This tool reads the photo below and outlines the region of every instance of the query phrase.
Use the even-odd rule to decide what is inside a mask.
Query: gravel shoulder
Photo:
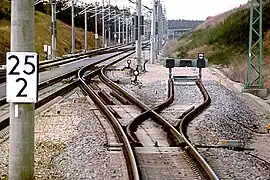
[[[270,153],[269,149],[270,135],[266,133],[267,124],[270,123],[269,117],[269,110],[264,101],[251,95],[241,93],[242,85],[231,81],[216,70],[212,68],[207,68],[203,70],[203,83],[210,95],[212,100],[210,107],[195,119],[190,125],[188,130],[188,134],[193,144],[208,145],[217,145],[221,139],[234,140],[242,140],[245,144],[245,148],[255,149],[252,151],[236,151],[225,149],[207,149],[203,148],[198,150],[209,163],[221,178],[236,179],[270,179]],[[138,95],[139,99],[151,106],[156,105],[163,101],[167,98],[167,91],[168,69],[160,65],[152,65],[150,63],[147,67],[148,72],[142,74],[138,77],[139,82],[137,86],[132,85],[128,83],[123,86]],[[189,83],[183,83],[175,82],[175,101],[170,107],[163,111],[161,115],[166,118],[175,126],[179,121],[178,117],[186,110],[192,106],[197,105],[202,102],[203,97],[197,87]],[[174,75],[193,75],[197,73],[193,68],[174,68]]]
[[[35,133],[35,178],[38,179],[126,179],[127,175],[125,160],[121,151],[113,152],[109,151],[107,148],[108,141],[106,132],[102,124],[94,113],[97,109],[91,100],[90,100],[83,95],[80,89],[75,89],[67,98],[63,98],[57,103],[53,105],[47,110],[36,116]],[[8,179],[8,150],[9,140],[8,140],[1,144],[0,145],[0,179]]]

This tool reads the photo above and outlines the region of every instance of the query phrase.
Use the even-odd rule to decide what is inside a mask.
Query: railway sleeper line
[[[102,93],[103,99],[110,99],[108,94],[104,91],[98,90],[99,93],[96,93],[97,90],[95,90],[90,86],[86,86],[89,81],[92,77],[97,75],[101,72],[100,78],[103,82],[106,81],[106,76],[103,76],[106,68],[109,64],[104,67],[100,67],[88,74],[84,77],[84,68],[73,72],[74,73],[78,72],[79,80],[68,82],[69,84],[60,90],[39,101],[36,105],[36,108],[38,108],[60,95],[61,93],[64,94],[70,91],[74,88],[80,86],[84,91],[88,93],[92,99],[98,103],[100,108],[106,107],[110,102],[112,106],[112,101],[106,102],[108,103],[103,104],[101,99],[97,95]],[[150,116],[154,116],[154,120],[159,124],[161,124],[166,128],[168,128],[172,135],[177,136],[178,140],[182,142],[182,138],[178,136],[177,131],[171,129],[175,129],[172,126],[156,113],[157,112],[161,111],[169,105],[174,99],[168,98],[167,102],[168,104],[155,107],[154,110],[149,108],[141,102],[140,103],[137,99],[131,96],[131,98],[127,98],[128,94],[123,92],[123,91],[120,87],[115,91],[118,93],[111,93],[118,97],[116,98],[122,101],[126,98],[128,99],[124,102],[135,103],[132,101],[138,101],[137,107],[139,103],[142,111],[148,108],[146,115],[150,114]],[[135,157],[137,156],[128,151],[136,148],[130,146],[128,137],[122,137],[125,133],[122,127],[119,123],[115,122],[117,119],[122,117],[116,113],[111,107],[103,109],[105,110],[107,116],[112,118],[114,126],[119,129],[119,134],[122,134],[121,138],[123,142],[124,140],[123,146],[130,150],[124,151],[127,156],[132,160],[127,163],[130,167],[130,172],[133,172],[130,178],[133,179],[139,179],[140,176],[138,170],[136,163]],[[116,61],[111,64],[113,64],[129,56],[135,52],[132,52]],[[116,85],[110,81],[106,85],[113,86]],[[173,90],[170,90],[170,94],[173,94]],[[94,65],[90,65],[92,66],[87,66],[88,69]],[[50,83],[45,83],[48,87]],[[192,165],[192,167],[196,167],[196,165]],[[119,52],[115,57],[120,54]],[[117,146],[121,146],[121,142],[120,145],[118,144]],[[44,89],[46,86],[44,84]],[[127,52],[123,51],[122,53]]]
[[[178,131],[175,130],[173,126],[172,126],[165,120],[161,117],[154,111],[135,98],[131,95],[130,95],[126,92],[119,86],[111,81],[105,74],[105,69],[110,66],[118,62],[119,61],[117,61],[105,66],[101,71],[100,78],[106,85],[111,87],[112,88],[121,96],[127,98],[128,101],[131,102],[137,106],[138,106],[143,112],[145,108],[147,111],[143,113],[145,117],[146,117],[151,114],[152,118],[154,117],[155,121],[159,124],[162,124],[165,129],[169,129],[170,133],[174,136],[175,136],[178,141],[182,143],[179,144],[186,144],[183,140],[181,136],[179,135]],[[207,174],[210,179],[218,179],[218,178],[213,171],[205,161],[201,162],[207,165],[201,167],[204,169],[209,167],[208,172],[206,169],[205,174]],[[160,111],[167,106],[163,104],[159,107],[159,106],[155,108],[156,111]],[[196,159],[197,162],[200,157],[202,159],[199,155],[199,158],[196,155],[195,158],[192,160]],[[190,148],[188,148],[187,145],[185,149],[189,151]],[[191,155],[194,157],[193,153],[186,153],[189,155],[193,154]],[[171,98],[169,98],[168,102],[171,103]],[[200,165],[201,166],[201,163],[199,163]],[[170,91],[173,92],[173,90]],[[197,150],[196,153],[198,153]],[[193,167],[195,167],[194,164]]]
[[[87,93],[99,108],[103,113],[110,121],[114,128],[118,138],[119,138],[120,143],[123,143],[123,150],[125,155],[127,159],[127,165],[129,172],[130,179],[139,179],[139,174],[137,166],[134,155],[132,152],[132,148],[129,143],[129,141],[123,130],[122,126],[120,124],[117,119],[111,111],[99,96],[95,89],[90,85],[88,85],[87,79],[83,77],[84,73],[88,72],[89,66],[87,66],[83,68],[77,73],[82,84],[80,87],[84,90],[83,91]],[[134,53],[135,52],[130,52],[132,53],[128,53],[126,56],[119,58],[121,59],[119,60],[124,59]]]

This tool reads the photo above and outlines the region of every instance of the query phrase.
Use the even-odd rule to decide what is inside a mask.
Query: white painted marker
[[[17,118],[19,117],[19,109],[18,104],[15,104],[15,116],[14,114],[15,118]]]

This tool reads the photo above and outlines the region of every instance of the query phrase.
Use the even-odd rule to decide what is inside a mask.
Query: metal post
[[[98,22],[97,9],[97,3],[95,6],[95,49],[99,48],[98,47],[98,25],[97,20]]]
[[[107,43],[109,47],[111,40],[111,17],[110,4],[110,0],[108,0],[109,11],[108,9],[109,13],[108,11],[109,15],[109,27],[108,32],[109,30],[108,37],[108,43]]]
[[[151,43],[151,64],[154,64],[155,62],[156,55],[155,52],[155,45],[156,29],[156,2],[157,1],[153,0],[153,7],[152,18],[151,33],[150,41]]]
[[[115,14],[114,27],[114,43],[116,46],[117,42],[117,19],[116,12],[115,10]]]
[[[126,38],[126,43],[128,43],[128,27],[129,25],[128,26],[128,22],[129,24],[128,19],[126,19],[126,36],[125,40]]]
[[[168,40],[168,35],[169,37],[168,32],[168,27],[167,26],[168,24],[166,16],[166,8],[164,8],[164,32],[165,40]]]
[[[164,40],[165,34],[165,16],[163,13],[162,22],[162,42]]]
[[[172,68],[169,68],[169,79],[173,78],[172,77]]]
[[[75,52],[75,39],[74,24],[74,4],[72,0],[71,6],[71,10],[72,10],[71,14],[72,20],[72,52],[70,53],[74,54]]]
[[[135,14],[132,15],[132,20],[131,33],[131,42],[134,43],[135,43]]]
[[[119,34],[118,38],[118,42],[120,45],[121,41],[121,16],[119,13],[119,20],[118,24],[119,22],[118,26],[119,24],[118,30],[118,34]]]
[[[105,14],[104,9],[104,0],[102,0],[102,47],[105,47],[105,21],[104,12]]]
[[[129,43],[133,42],[132,41],[132,16],[130,16],[129,19]]]
[[[162,8],[160,2],[160,0],[158,0],[158,26],[159,24],[158,33],[158,39],[157,48],[158,46],[157,53],[159,54],[161,49],[162,39],[162,27],[161,29],[162,25]]]
[[[248,65],[248,69],[246,87],[244,88],[248,89],[252,87],[263,88],[262,68],[263,54],[263,42],[262,35],[263,37],[262,24],[262,0],[251,0],[250,3],[250,29],[249,46]],[[259,31],[256,30],[258,29],[254,27],[259,27]],[[259,3],[259,6],[255,5]],[[257,39],[254,42],[253,39]]]
[[[52,18],[51,16],[52,20],[51,27],[52,43],[51,45],[52,51],[52,58],[53,60],[56,56],[56,5],[54,0],[51,0],[51,14]]]
[[[141,62],[141,57],[142,45],[141,30],[141,13],[142,15],[141,10],[141,0],[137,0],[137,7],[138,23],[138,40],[136,42],[136,51],[137,65],[139,68],[140,71],[142,69]]]
[[[88,47],[88,36],[87,23],[87,9],[85,9],[85,53],[87,51]]]
[[[199,68],[199,81],[202,81],[202,68]]]
[[[147,23],[145,18],[144,23],[144,40],[147,36],[147,30],[146,32],[147,28]]]
[[[34,178],[34,109],[35,105],[32,103],[10,103],[10,136],[9,165],[9,179],[14,180],[26,179],[33,180]],[[11,48],[10,46],[12,52],[35,52],[35,23],[34,4],[33,0],[15,0],[11,2]],[[15,114],[15,107],[17,107],[17,111]],[[19,111],[18,115],[14,115]],[[24,63],[24,61],[20,63]]]
[[[122,28],[122,44],[126,43],[125,42],[125,10],[123,11],[123,15]]]

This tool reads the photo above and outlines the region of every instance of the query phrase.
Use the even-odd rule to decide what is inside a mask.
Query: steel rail
[[[77,74],[79,70],[80,69],[76,69],[72,71],[61,75],[47,80],[42,82],[38,85],[38,90],[41,90],[49,86],[61,81],[61,80],[72,77],[72,76],[77,75]],[[89,65],[93,66],[103,62],[110,59],[111,58],[115,57],[117,55],[121,54],[121,52],[114,55],[110,56],[101,60],[94,62],[93,62],[90,64]],[[6,104],[7,104],[6,99],[6,97],[0,99],[0,107]]]
[[[126,129],[127,133],[128,136],[131,142],[135,144],[134,145],[142,147],[142,145],[134,132],[136,132],[139,125],[149,118],[151,115],[151,111],[147,110],[146,111],[136,117],[128,124]],[[174,99],[174,84],[171,78],[168,82],[169,86],[169,95],[167,100],[159,105],[155,106],[152,110],[156,112],[157,113],[159,113],[173,103]]]
[[[60,80],[65,79],[73,76],[78,74],[79,69],[77,69],[73,71],[59,76],[54,78],[52,78],[43,82],[39,84],[38,89],[39,90],[41,90],[56,83],[62,81]],[[124,52],[120,52],[120,53],[115,54],[111,56],[105,58],[99,61],[93,62],[87,66],[90,68],[91,68],[98,64],[108,60],[119,55],[123,53]],[[7,117],[0,121],[0,130],[1,130],[6,127],[9,126],[9,117]],[[7,104],[6,99],[6,97],[0,99],[0,106]]]
[[[105,84],[114,89],[120,94],[130,101],[131,103],[135,104],[141,109],[145,111],[149,111],[144,117],[148,116],[152,118],[156,121],[161,124],[178,140],[179,144],[184,144],[189,148],[185,148],[190,151],[187,152],[191,152],[192,155],[208,176],[211,179],[219,179],[215,173],[205,160],[201,157],[197,150],[193,147],[191,143],[189,143],[188,139],[184,138],[186,137],[175,129],[177,128],[174,127],[163,118],[159,115],[159,114],[132,95],[127,93],[125,90],[108,78],[105,71],[108,67],[113,65],[117,63],[119,61],[115,61],[107,65],[102,68],[100,76],[101,76],[101,79]],[[210,98],[206,98],[207,101],[211,101]]]
[[[35,109],[37,109],[41,107],[52,100],[58,96],[64,95],[65,94],[69,92],[73,89],[79,86],[80,82],[79,80],[75,80],[75,81],[66,86],[63,87],[51,94],[50,94],[44,98],[40,99],[35,105]],[[0,131],[9,126],[10,124],[9,119],[10,121],[9,116],[0,121]],[[85,77],[87,78],[91,76],[95,76],[99,72],[101,67],[100,68],[93,71],[88,75]]]
[[[82,52],[66,57],[58,58],[60,59],[47,60],[39,62],[39,72],[46,71],[46,69],[72,62],[85,58],[91,57],[102,54],[115,52],[123,49],[120,49],[127,46],[127,45],[124,45],[120,44],[122,45],[117,45],[109,47],[92,50],[86,52]],[[4,71],[0,71],[0,83],[4,83],[6,80],[6,70],[2,70]],[[132,45],[132,43],[128,44],[128,45]]]
[[[128,158],[129,159],[128,164],[131,168],[129,170],[131,169],[131,172],[129,173],[130,179],[139,180],[139,174],[138,169],[133,152],[131,146],[127,137],[122,127],[118,121],[115,117],[107,107],[102,101],[91,86],[88,85],[86,81],[86,78],[83,77],[84,73],[89,69],[89,66],[85,66],[85,67],[80,70],[79,69],[78,75],[80,80],[82,84],[82,88],[87,92],[91,98],[99,108],[106,117],[111,120],[112,123],[115,129],[118,136],[122,141],[124,145],[124,151]],[[125,56],[120,58],[120,59],[124,59],[134,53],[135,52],[132,52]]]
[[[187,127],[190,122],[206,108],[210,105],[211,101],[210,97],[208,93],[201,82],[200,81],[196,81],[196,84],[199,88],[203,95],[204,101],[198,106],[194,108],[192,108],[187,112],[179,123],[178,122],[177,128],[182,136],[186,143],[186,146],[189,147],[189,151],[188,152],[193,155],[204,170],[211,179],[219,179],[212,169],[205,160],[198,152],[195,147],[191,144],[189,139],[187,135]]]

